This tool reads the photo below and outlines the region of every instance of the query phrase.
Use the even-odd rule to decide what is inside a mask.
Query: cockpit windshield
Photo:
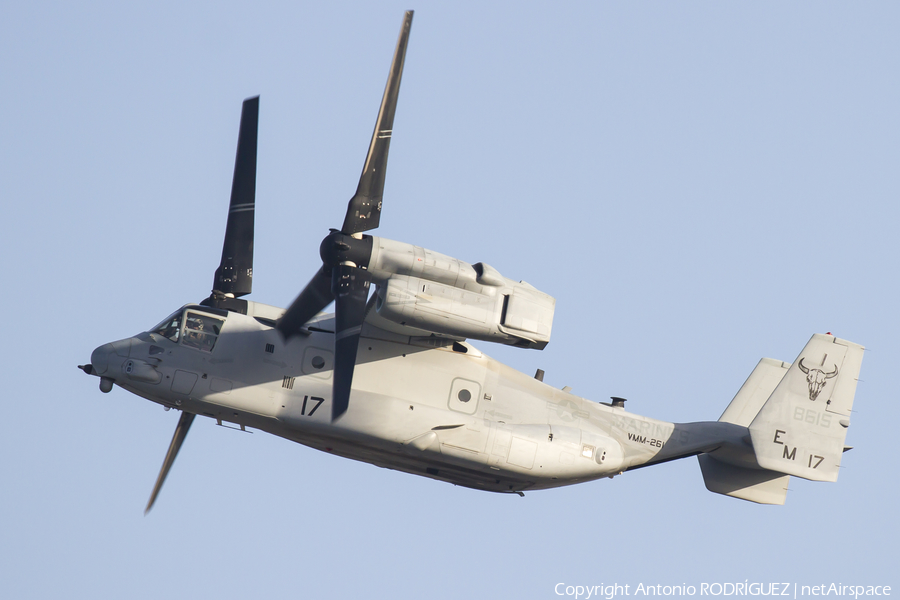
[[[180,310],[167,318],[154,328],[150,332],[155,333],[167,338],[176,343],[179,342],[182,317],[184,311]]]
[[[225,320],[190,310],[183,309],[170,316],[154,328],[151,333],[157,334],[181,345],[205,352],[212,352]]]

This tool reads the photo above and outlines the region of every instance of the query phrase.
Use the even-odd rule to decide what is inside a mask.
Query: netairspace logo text
[[[681,584],[671,585],[639,583],[636,587],[630,584],[573,585],[562,582],[555,585],[554,591],[557,596],[563,596],[578,600],[587,600],[594,599],[613,600],[618,597],[631,596],[778,596],[796,599],[800,597],[825,596],[851,597],[857,600],[861,597],[872,596],[891,596],[891,587],[882,585],[845,585],[838,583],[811,585],[800,585],[796,583],[757,583],[747,580],[743,582],[709,583],[700,583],[696,585]]]

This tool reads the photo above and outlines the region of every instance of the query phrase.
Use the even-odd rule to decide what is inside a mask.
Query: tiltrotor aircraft
[[[540,370],[533,378],[496,362],[465,340],[479,340],[541,350],[549,343],[556,300],[523,281],[510,280],[485,262],[471,264],[417,246],[363,234],[379,226],[389,146],[412,16],[406,12],[361,178],[339,229],[332,229],[320,245],[322,266],[287,310],[243,299],[251,290],[259,97],[244,101],[223,251],[210,296],[198,304],[186,304],[149,331],[97,347],[83,371],[100,378],[100,389],[107,393],[115,385],[154,402],[183,411],[146,509],[150,511],[196,414],[244,428],[252,427],[332,454],[480,490],[519,494],[614,476],[635,469],[697,454],[706,484],[710,491],[760,503],[783,504],[790,475],[817,481],[836,481],[864,348],[829,335],[815,334],[793,364],[762,358],[717,422],[669,423],[629,413],[620,397],[601,404],[543,384]],[[333,301],[335,314],[321,313]]]

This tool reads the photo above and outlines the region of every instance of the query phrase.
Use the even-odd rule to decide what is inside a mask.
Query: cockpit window
[[[225,320],[208,315],[182,309],[171,315],[154,328],[150,332],[164,337],[177,344],[177,343],[206,352],[212,352]]]
[[[151,333],[155,333],[167,338],[173,342],[178,343],[180,336],[181,323],[183,311],[178,311],[169,317],[152,330]]]
[[[198,349],[207,352],[211,352],[216,342],[218,336],[224,323],[224,320],[197,313],[187,312],[184,327],[184,334],[182,345]]]

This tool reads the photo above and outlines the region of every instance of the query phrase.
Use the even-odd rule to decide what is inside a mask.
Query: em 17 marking
[[[783,456],[781,457],[791,460],[796,460],[796,455],[797,447],[792,448],[779,438],[787,431],[776,429],[775,434],[773,439],[773,443],[784,445]],[[823,456],[815,455],[809,455],[808,464],[808,468],[816,469],[823,462],[824,458]],[[817,459],[814,464],[813,465],[814,459]]]

